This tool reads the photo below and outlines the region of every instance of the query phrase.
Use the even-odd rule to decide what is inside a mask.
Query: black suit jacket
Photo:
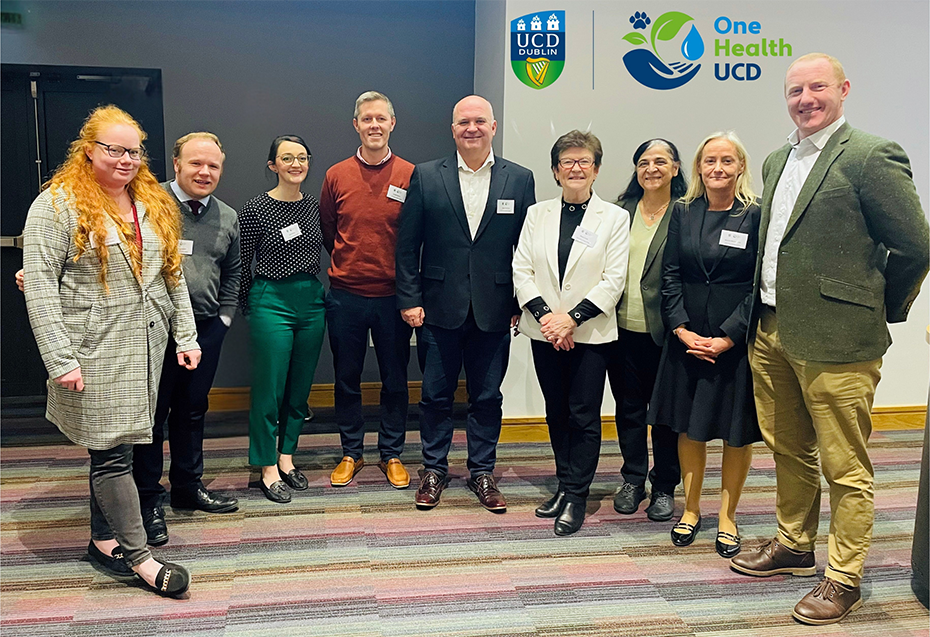
[[[707,199],[701,198],[687,204],[676,202],[671,214],[663,265],[663,314],[670,329],[687,323],[690,330],[707,337],[729,336],[736,344],[745,340],[752,309],[754,273],[758,246],[758,236],[761,208],[756,204],[750,205],[742,215],[729,217],[724,228],[728,230],[748,234],[746,248],[726,247],[711,268],[706,267],[701,249],[702,239],[702,222],[707,206]]]
[[[401,214],[396,251],[396,284],[398,308],[424,307],[425,323],[447,329],[455,329],[463,324],[471,307],[477,326],[484,331],[500,331],[509,329],[511,316],[520,313],[515,303],[512,279],[512,259],[528,207],[535,203],[535,187],[533,175],[529,170],[499,157],[492,166],[490,186],[487,204],[473,241],[469,229],[460,188],[456,155],[416,165]],[[513,214],[497,214],[498,200],[514,201]]]

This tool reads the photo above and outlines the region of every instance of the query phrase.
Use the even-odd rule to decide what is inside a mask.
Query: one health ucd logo
[[[554,83],[562,73],[565,61],[565,11],[542,11],[522,16],[511,21],[511,61],[515,75],[522,82],[533,89],[543,89]]]
[[[634,30],[623,37],[624,40],[637,47],[648,44],[650,48],[636,48],[623,55],[623,62],[631,76],[642,85],[657,90],[666,90],[680,87],[695,77],[702,65],[694,63],[704,55],[704,42],[695,25],[691,16],[677,11],[665,12],[653,22],[644,11],[635,13],[629,18]],[[690,23],[690,28],[682,39],[679,47],[660,44],[662,55],[657,47],[657,43],[675,41],[677,45],[679,32]],[[649,40],[640,30],[645,31],[650,24]]]

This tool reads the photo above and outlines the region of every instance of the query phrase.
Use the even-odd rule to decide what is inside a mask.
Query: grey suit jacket
[[[195,324],[187,288],[182,275],[179,285],[169,291],[162,274],[161,242],[149,224],[143,203],[136,202],[143,242],[141,284],[132,272],[128,250],[120,239],[108,240],[108,292],[99,280],[100,262],[96,250],[87,250],[76,262],[74,238],[78,215],[60,192],[54,202],[48,189],[31,204],[24,230],[25,298],[30,321],[42,357],[49,374],[47,416],[74,443],[96,450],[106,450],[121,444],[150,443],[158,388],[169,331],[177,343],[177,352],[197,349]],[[82,392],[65,389],[51,380],[80,367],[85,387]]]
[[[930,232],[913,180],[907,155],[898,144],[863,132],[844,124],[831,136],[802,187],[779,248],[776,278],[779,339],[786,352],[797,359],[833,363],[868,361],[882,357],[891,342],[886,322],[903,322],[930,267]],[[773,196],[791,149],[788,144],[768,156],[763,167],[764,189],[755,288],[756,300]]]

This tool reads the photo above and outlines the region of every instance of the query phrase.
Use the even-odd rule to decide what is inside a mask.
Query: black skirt
[[[687,434],[691,440],[703,442],[721,439],[736,448],[762,440],[755,409],[751,375],[745,343],[739,343],[719,356],[713,364],[686,353],[686,346],[671,332],[664,345],[647,420],[649,424],[666,424],[675,432]]]

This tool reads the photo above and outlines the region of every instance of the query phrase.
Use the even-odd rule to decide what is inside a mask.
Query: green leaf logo
[[[684,25],[694,18],[684,13],[676,11],[672,11],[663,14],[656,19],[652,26],[651,33],[651,44],[653,51],[659,59],[662,59],[657,50],[655,45],[656,39],[667,41],[673,39]]]
[[[641,34],[637,32],[631,32],[622,38],[622,39],[629,42],[634,45],[639,45],[643,44],[647,42],[646,38]]]

